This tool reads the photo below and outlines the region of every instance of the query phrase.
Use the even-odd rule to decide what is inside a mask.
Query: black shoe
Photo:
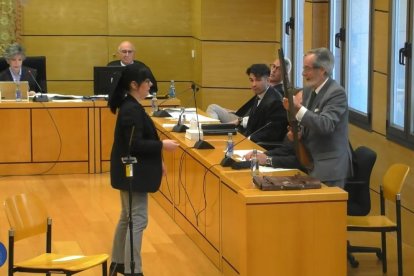
[[[112,276],[116,276],[118,272],[119,273],[123,275],[125,275],[124,272],[124,264],[122,264],[113,262],[110,264],[109,275]]]

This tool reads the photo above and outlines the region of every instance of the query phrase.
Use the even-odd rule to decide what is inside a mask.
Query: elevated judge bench
[[[249,170],[236,171],[219,165],[224,155],[226,136],[204,136],[205,140],[214,146],[213,150],[193,149],[194,142],[184,138],[184,133],[175,133],[162,125],[171,122],[164,118],[153,118],[161,137],[178,140],[180,147],[174,152],[164,152],[163,157],[169,174],[164,178],[159,192],[152,195],[157,201],[224,275],[276,275],[319,276],[346,275],[346,209],[347,193],[340,188],[323,186],[319,189],[287,191],[261,191],[255,188]],[[0,117],[2,128],[0,155],[0,175],[52,173],[97,173],[109,171],[109,155],[112,144],[115,116],[111,114],[104,101],[73,103],[0,103]],[[238,134],[233,137],[238,149],[251,149],[260,147]],[[294,174],[298,172],[293,170],[276,172],[271,174]],[[165,101],[166,106],[180,105],[178,101]]]

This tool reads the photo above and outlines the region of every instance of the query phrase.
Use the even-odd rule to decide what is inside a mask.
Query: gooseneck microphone
[[[173,127],[172,132],[185,132],[188,127],[182,123],[182,117],[185,111],[185,108],[183,107],[182,106],[179,117],[178,118],[177,124]]]
[[[41,95],[36,95],[33,99],[34,102],[47,102],[49,101],[47,95],[44,95],[43,91],[39,83],[38,83],[31,70],[29,68],[28,72],[31,77],[35,83],[39,90],[40,94]]]
[[[191,87],[193,91],[193,97],[195,106],[196,116],[197,128],[199,140],[194,144],[193,148],[198,149],[214,149],[214,146],[207,142],[201,139],[200,127],[198,115],[198,111],[196,99],[196,93],[199,89],[195,83],[192,83]]]
[[[223,167],[230,167],[237,161],[227,156],[228,149],[227,148],[225,152],[225,156],[222,160],[220,164]],[[255,134],[269,126],[273,124],[273,122],[268,122],[266,124],[250,134],[250,135],[245,137],[241,140],[234,144],[233,148],[245,140],[249,137]]]

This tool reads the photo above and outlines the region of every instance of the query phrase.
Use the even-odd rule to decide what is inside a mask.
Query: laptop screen
[[[17,85],[15,82],[11,81],[0,82],[0,84],[1,101],[16,101],[16,89]],[[29,87],[28,81],[21,81],[19,85],[20,87],[21,93],[21,97],[22,101],[28,101],[29,99],[28,95]]]

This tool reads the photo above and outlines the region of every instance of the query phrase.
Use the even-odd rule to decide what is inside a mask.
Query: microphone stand
[[[198,131],[199,140],[195,143],[193,147],[197,149],[214,149],[214,146],[207,142],[201,139],[200,128],[199,120],[198,116],[198,112],[196,98],[196,91],[198,91],[198,87],[194,84],[192,84],[191,87],[193,90],[193,95],[196,112],[197,129]]]
[[[49,101],[47,95],[44,95],[42,91],[42,89],[40,85],[35,78],[31,71],[32,70],[28,70],[28,72],[31,77],[36,84],[39,90],[40,94],[41,95],[36,95],[33,99],[34,102],[47,102]]]
[[[226,149],[225,153],[225,157],[221,160],[220,165],[223,167],[232,167],[235,162],[236,164],[236,159],[235,161],[232,157],[228,157],[227,155],[228,149]],[[244,138],[233,145],[233,148],[235,148],[235,146],[239,144],[248,138],[248,137],[253,135],[261,131],[272,124],[274,123],[272,122],[265,123],[266,124],[250,134],[249,136],[245,136]]]
[[[128,156],[124,157],[121,157],[122,162],[125,166],[126,177],[127,177],[129,184],[128,197],[129,211],[128,220],[130,239],[130,262],[131,274],[134,275],[135,265],[134,255],[133,240],[133,233],[132,210],[132,190],[133,168],[133,164],[137,163],[137,158],[130,155],[130,152],[132,141],[135,126],[132,127],[131,135],[129,143],[129,151]]]
[[[178,118],[177,124],[173,127],[172,131],[175,132],[185,132],[188,127],[182,123],[182,117],[185,111],[185,107],[181,108],[181,112]]]

